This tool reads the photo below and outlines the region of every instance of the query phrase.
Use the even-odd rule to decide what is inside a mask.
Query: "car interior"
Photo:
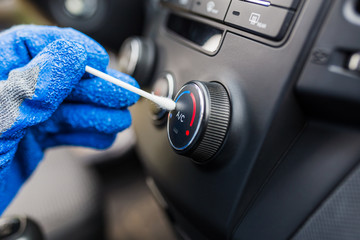
[[[129,130],[119,133],[114,145],[105,152],[75,147],[61,147],[49,150],[39,168],[22,189],[0,220],[0,233],[16,229],[23,232],[10,239],[19,239],[32,225],[37,225],[45,239],[181,239],[185,240],[228,239],[240,240],[263,239],[279,240],[360,239],[360,0],[66,0],[1,0],[0,5],[0,30],[19,24],[41,24],[75,28],[94,38],[108,50],[111,59],[110,66],[134,77],[143,89],[156,95],[173,99],[177,109],[167,112],[144,98],[131,107],[132,125]],[[25,221],[29,227],[20,227]]]

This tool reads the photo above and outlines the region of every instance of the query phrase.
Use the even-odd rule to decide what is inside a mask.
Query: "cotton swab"
[[[154,95],[133,86],[129,84],[111,76],[93,68],[86,65],[85,70],[85,71],[93,75],[103,79],[114,84],[126,89],[143,97],[148,99],[156,104],[161,108],[171,111],[175,109],[176,108],[176,104],[172,99]]]

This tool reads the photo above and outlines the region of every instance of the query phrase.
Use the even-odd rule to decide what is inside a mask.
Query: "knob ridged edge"
[[[208,91],[209,95],[209,115],[208,123],[206,127],[202,138],[198,146],[194,150],[191,154],[191,156],[195,161],[199,163],[203,163],[214,157],[222,145],[227,133],[228,128],[230,120],[231,112],[230,100],[227,92],[223,85],[214,81],[209,83],[203,83],[206,87]]]

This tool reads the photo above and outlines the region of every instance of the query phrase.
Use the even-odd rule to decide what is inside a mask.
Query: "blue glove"
[[[130,92],[98,78],[85,74],[85,66],[88,65],[101,71],[105,71],[108,64],[108,56],[103,48],[92,39],[73,29],[61,29],[56,27],[36,26],[19,26],[0,33],[0,215],[4,210],[23,183],[35,169],[41,159],[46,148],[58,145],[74,145],[91,147],[99,149],[107,148],[113,143],[116,133],[130,126],[131,122],[131,117],[127,107],[133,104],[138,100],[138,96]],[[135,80],[126,75],[109,69],[108,73],[138,87]]]

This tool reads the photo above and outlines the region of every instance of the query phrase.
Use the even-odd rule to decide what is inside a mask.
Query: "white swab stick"
[[[176,108],[176,104],[172,99],[154,95],[135,87],[129,84],[111,76],[93,68],[86,65],[85,70],[85,71],[89,73],[105,80],[119,86],[139,95],[157,104],[161,108],[171,111],[175,109]]]

